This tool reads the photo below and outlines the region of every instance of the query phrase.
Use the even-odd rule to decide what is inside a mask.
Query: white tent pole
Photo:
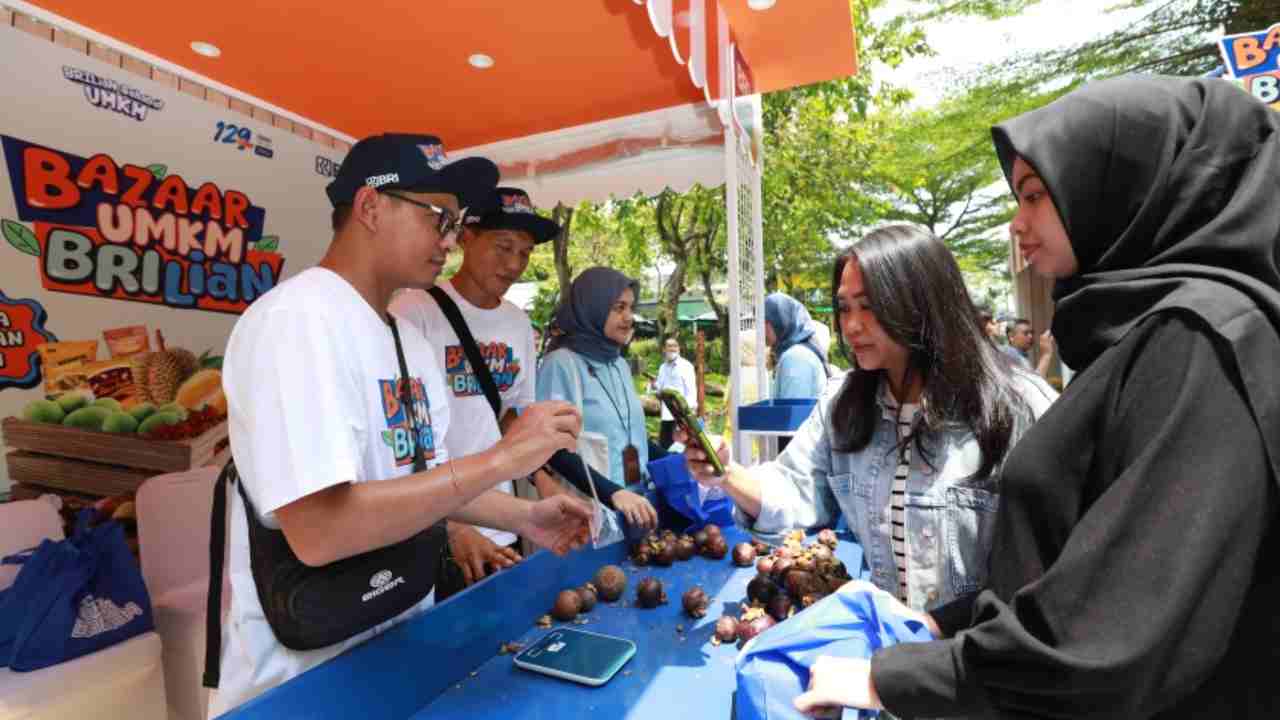
[[[771,397],[771,389],[768,385],[766,364],[763,360],[765,350],[764,299],[763,245],[762,182],[764,156],[764,147],[762,142],[756,149],[758,153],[751,174],[752,211],[751,226],[753,261],[755,273],[754,284],[755,286],[753,316],[755,320],[753,328],[757,351],[757,361],[755,366],[759,399]],[[752,126],[757,134],[763,134],[762,99],[761,95],[755,95],[752,104],[754,117]]]
[[[731,88],[727,95],[726,100],[730,115],[729,121],[725,123],[724,142],[725,180],[724,188],[726,204],[728,267],[729,348],[730,352],[729,385],[727,412],[733,413],[733,452],[739,463],[748,464],[751,456],[750,449],[743,440],[736,413],[741,403],[741,353],[740,340],[742,313],[740,302],[741,291],[739,234],[738,141],[736,124],[732,119],[734,97]],[[733,48],[731,43],[727,49],[727,60],[732,68]]]

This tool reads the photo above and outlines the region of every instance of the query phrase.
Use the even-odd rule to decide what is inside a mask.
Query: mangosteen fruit
[[[683,593],[682,600],[682,605],[685,612],[690,616],[694,618],[701,618],[705,616],[707,608],[709,604],[709,598],[704,590],[697,585]]]
[[[594,609],[598,599],[598,593],[596,587],[591,583],[587,583],[576,589],[579,596],[581,604],[580,612],[585,613],[589,612]]]
[[[717,535],[713,537],[709,537],[708,541],[703,547],[703,556],[711,559],[723,559],[726,555],[728,551],[728,544],[722,536]]]
[[[788,593],[794,598],[800,598],[807,594],[813,593],[817,590],[816,579],[812,573],[800,570],[792,570],[785,575],[784,583]]]
[[[792,602],[789,596],[784,593],[776,593],[768,602],[766,606],[766,610],[771,617],[779,623],[787,619],[791,613],[793,606]]]
[[[697,546],[693,538],[688,536],[684,536],[679,538],[675,546],[676,556],[680,561],[686,561],[691,559],[697,552]]]
[[[769,556],[764,556],[757,559],[756,566],[757,570],[760,574],[767,575],[771,574],[774,563],[774,559]]]
[[[637,588],[637,601],[640,607],[647,608],[654,608],[666,602],[667,598],[661,581],[652,577],[646,577],[641,580]]]
[[[677,553],[675,546],[675,542],[664,542],[658,552],[652,558],[653,564],[664,567],[668,567],[672,565],[676,558]]]
[[[775,580],[780,582],[785,578],[786,574],[792,570],[794,566],[794,561],[789,557],[775,559],[772,567],[771,574]]]
[[[552,609],[552,615],[556,620],[563,621],[570,621],[574,619],[581,610],[581,600],[579,595],[576,590],[562,590],[558,595]]]
[[[627,577],[623,570],[615,565],[606,565],[596,573],[593,583],[598,591],[600,598],[607,602],[617,601],[624,593],[627,583]]]
[[[739,621],[731,615],[724,615],[716,621],[714,633],[715,638],[723,643],[727,643],[736,642],[738,635]]]
[[[743,615],[739,623],[738,631],[739,639],[745,643],[776,624],[773,618],[766,613],[763,608],[749,608]]]
[[[756,552],[753,546],[749,543],[743,542],[734,546],[733,551],[733,562],[740,567],[748,567],[754,563],[756,556]]]
[[[763,604],[767,603],[777,594],[778,589],[772,579],[765,575],[758,575],[748,583],[747,590],[747,597],[752,602]]]

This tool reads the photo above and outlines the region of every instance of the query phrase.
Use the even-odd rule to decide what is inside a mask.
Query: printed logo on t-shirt
[[[382,441],[394,451],[397,466],[411,465],[414,458],[414,442],[411,416],[405,411],[396,379],[379,379],[378,383],[388,429],[382,432]],[[430,421],[429,402],[422,381],[413,377],[411,384],[412,413],[416,420],[419,433],[416,442],[421,443],[425,459],[429,461],[435,457],[432,426]]]
[[[499,392],[505,392],[514,386],[521,369],[521,362],[515,357],[513,349],[503,342],[478,343],[478,348],[482,357],[487,363]],[[461,345],[447,345],[445,351],[445,369],[449,387],[455,397],[465,397],[483,395],[483,389],[467,361],[465,350]]]

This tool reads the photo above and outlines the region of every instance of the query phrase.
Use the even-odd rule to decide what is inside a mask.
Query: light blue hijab
[[[803,304],[783,292],[774,292],[765,298],[765,319],[773,328],[776,339],[775,348],[775,355],[780,358],[790,347],[803,343],[812,349],[825,364],[825,358],[813,340],[814,333],[811,316]]]

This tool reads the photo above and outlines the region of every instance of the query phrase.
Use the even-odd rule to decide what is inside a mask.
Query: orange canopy
[[[30,4],[294,114],[356,138],[384,130],[434,132],[456,149],[720,97],[715,49],[706,53],[704,72],[711,86],[703,91],[691,80],[690,57],[700,42],[711,49],[726,24],[742,55],[737,77],[753,81],[744,91],[765,92],[851,75],[856,69],[850,0],[782,0],[766,11],[749,10],[746,0],[463,0],[330,2],[223,0],[217,4],[103,2],[99,0],[36,0]],[[195,54],[189,46],[194,40],[212,43],[223,51],[215,60]],[[494,67],[482,71],[467,61],[478,52],[493,57]],[[705,16],[703,41],[691,36],[690,17]],[[672,26],[668,38],[655,31],[654,15]]]

